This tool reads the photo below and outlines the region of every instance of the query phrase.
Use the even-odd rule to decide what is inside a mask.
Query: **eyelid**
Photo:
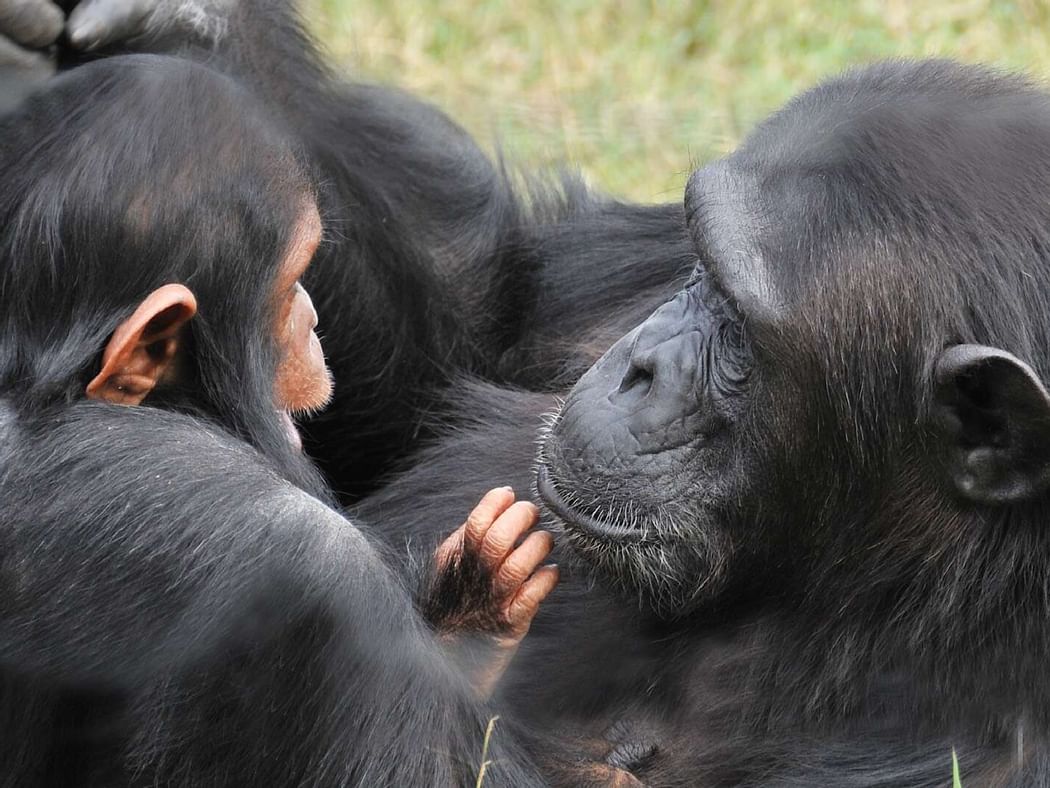
[[[731,294],[726,292],[716,278],[708,271],[703,259],[699,259],[697,265],[685,286],[686,290],[695,287],[700,289],[700,298],[704,305],[713,313],[726,320],[739,324],[743,322],[742,313]]]
[[[696,254],[693,268],[684,286],[686,290],[696,285],[709,276],[707,269],[707,265],[704,259],[700,256]]]

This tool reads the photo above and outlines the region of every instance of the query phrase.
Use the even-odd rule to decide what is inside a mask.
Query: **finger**
[[[465,543],[472,548],[480,546],[490,528],[496,519],[514,503],[515,496],[513,490],[507,486],[490,490],[470,513],[465,524]]]
[[[48,69],[50,61],[44,54],[33,50],[23,48],[4,36],[0,34],[0,69],[16,69],[20,71],[34,72]],[[5,95],[12,89],[15,80],[6,75],[0,75],[0,88]]]
[[[540,568],[522,586],[506,610],[506,619],[513,633],[518,637],[523,637],[526,633],[542,602],[556,586],[559,578],[559,571],[557,565],[548,565]]]
[[[496,594],[499,599],[512,596],[551,552],[554,542],[552,535],[545,531],[537,531],[528,535],[519,547],[513,551],[500,568],[496,576],[495,585]]]
[[[149,15],[157,7],[157,0],[86,0],[77,6],[70,15],[66,28],[71,44],[78,49],[89,51],[120,41],[129,39],[144,32]]]
[[[443,568],[449,565],[455,557],[462,553],[466,527],[466,523],[458,528],[440,544],[436,551],[435,558],[438,568]]]
[[[0,0],[0,33],[17,43],[30,48],[42,48],[54,42],[63,30],[64,16],[58,6],[46,0]]]
[[[538,508],[530,502],[520,501],[507,508],[489,528],[480,547],[480,554],[482,562],[493,569],[499,566],[521,536],[535,524],[538,518]]]

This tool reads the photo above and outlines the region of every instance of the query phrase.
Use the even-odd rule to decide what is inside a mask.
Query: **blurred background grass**
[[[498,144],[511,160],[533,165],[569,163],[580,168],[590,181],[615,194],[644,201],[678,200],[687,174],[696,164],[729,152],[752,125],[794,93],[848,66],[894,56],[943,56],[1023,70],[1043,79],[1050,74],[1050,0],[857,0],[726,0],[722,2],[649,2],[629,0],[306,0],[305,18],[340,68],[358,77],[398,85],[438,104],[492,149]]]

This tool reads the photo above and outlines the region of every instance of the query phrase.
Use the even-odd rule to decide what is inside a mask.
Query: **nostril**
[[[641,363],[633,356],[618,388],[618,393],[623,394],[636,389],[644,389],[637,392],[644,396],[652,386],[653,375],[649,364]]]

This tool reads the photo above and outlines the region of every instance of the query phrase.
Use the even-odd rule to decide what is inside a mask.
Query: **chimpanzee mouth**
[[[576,503],[571,503],[568,496],[562,493],[558,488],[547,465],[542,463],[538,468],[536,485],[538,493],[549,511],[562,521],[571,537],[575,531],[593,539],[623,542],[640,542],[653,540],[653,529],[640,525],[627,524],[608,521],[586,511]]]

